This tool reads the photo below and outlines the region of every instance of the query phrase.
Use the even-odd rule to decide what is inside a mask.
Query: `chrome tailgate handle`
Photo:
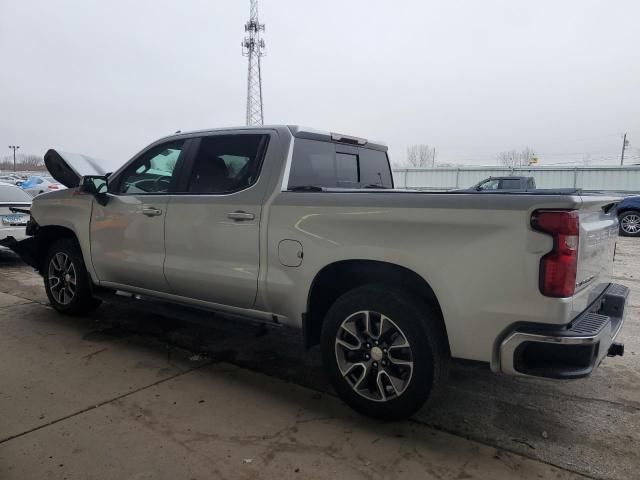
[[[253,220],[255,219],[255,215],[252,213],[241,211],[237,211],[233,212],[229,212],[227,215],[228,218],[231,219],[238,221],[242,221]]]
[[[162,214],[162,210],[154,207],[152,206],[143,206],[142,211],[143,214],[150,217],[153,216],[158,216]]]

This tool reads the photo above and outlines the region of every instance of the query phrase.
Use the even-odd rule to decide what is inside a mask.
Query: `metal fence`
[[[500,167],[421,168],[393,169],[395,188],[409,188],[431,190],[448,190],[458,188],[467,188],[491,176],[534,176],[538,188],[580,188],[586,190],[604,190],[634,193],[640,192],[640,166],[630,166],[628,167],[522,167],[516,168]]]

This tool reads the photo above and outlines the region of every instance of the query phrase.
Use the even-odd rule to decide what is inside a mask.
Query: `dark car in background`
[[[625,197],[617,206],[617,208],[619,223],[620,235],[627,236],[636,237],[640,236],[640,196]]]
[[[523,176],[505,176],[503,177],[490,177],[481,181],[469,188],[457,190],[456,191],[485,192],[494,192],[498,191],[505,192],[523,192],[536,190],[535,180],[533,177]]]

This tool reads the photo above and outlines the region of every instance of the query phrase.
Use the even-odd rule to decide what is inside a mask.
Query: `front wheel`
[[[384,420],[394,420],[408,417],[417,411],[444,382],[448,369],[449,355],[445,335],[436,313],[429,306],[413,296],[383,285],[367,285],[348,292],[338,299],[330,309],[323,324],[322,337],[323,362],[331,383],[341,398],[355,410],[365,415]]]
[[[620,230],[620,234],[624,236],[634,236],[632,237],[640,236],[640,212],[634,211],[628,211],[620,215],[619,220]]]
[[[72,315],[78,315],[87,313],[93,310],[99,305],[100,301],[92,297],[90,278],[86,270],[78,243],[71,239],[65,238],[55,242],[50,249],[46,258],[43,272],[46,294],[52,306],[59,312]]]

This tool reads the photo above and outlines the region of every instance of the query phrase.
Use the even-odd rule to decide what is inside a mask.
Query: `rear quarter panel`
[[[361,259],[389,262],[412,270],[424,278],[434,290],[442,310],[453,357],[490,362],[495,340],[510,324],[519,321],[541,322],[562,324],[569,321],[572,309],[572,299],[552,299],[540,295],[538,285],[538,269],[540,257],[552,248],[551,237],[531,230],[529,218],[537,208],[579,208],[581,199],[573,196],[521,195],[430,194],[395,192],[355,193],[319,193],[281,192],[270,207],[267,239],[268,247],[266,286],[259,306],[285,316],[289,323],[299,326],[302,313],[306,311],[307,296],[314,277],[326,265],[342,260]],[[284,267],[278,259],[278,243],[284,239],[296,240],[303,245],[304,259],[300,267]]]

